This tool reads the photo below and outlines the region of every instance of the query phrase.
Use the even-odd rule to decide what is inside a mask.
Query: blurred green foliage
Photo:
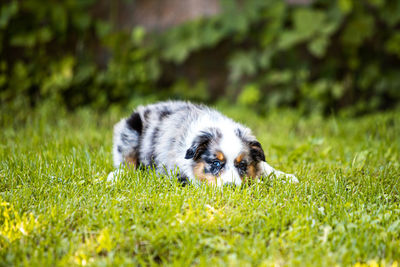
[[[161,33],[146,33],[140,26],[130,30],[120,29],[114,25],[112,19],[100,19],[92,14],[91,9],[98,4],[96,0],[75,0],[55,1],[27,0],[21,1],[11,0],[2,3],[0,13],[0,98],[2,106],[10,110],[19,110],[46,100],[56,101],[61,105],[72,108],[86,104],[99,109],[107,107],[112,103],[128,103],[136,99],[150,96],[154,99],[171,98],[181,98],[208,102],[216,100],[208,89],[207,77],[196,77],[195,81],[189,78],[172,76],[172,81],[166,85],[160,81],[170,70],[170,66],[183,67],[197,53],[214,49],[224,44],[225,53],[222,73],[228,73],[224,88],[218,95],[218,99],[256,108],[260,111],[287,105],[297,107],[304,112],[316,112],[325,113],[340,109],[349,114],[358,114],[397,106],[400,99],[400,2],[385,0],[347,0],[329,1],[317,0],[308,5],[290,5],[280,0],[251,0],[247,1],[221,0],[222,13],[218,16],[194,20],[169,29]]]

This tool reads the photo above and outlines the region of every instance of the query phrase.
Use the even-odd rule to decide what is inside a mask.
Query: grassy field
[[[190,265],[210,266],[215,265],[242,266],[398,266],[400,258],[400,111],[349,119],[344,118],[312,116],[304,118],[291,111],[275,112],[262,119],[248,111],[224,108],[225,113],[251,127],[263,145],[268,163],[280,170],[296,174],[301,183],[293,185],[270,179],[251,187],[219,190],[208,186],[195,187],[191,186],[183,187],[173,180],[147,172],[130,171],[114,185],[106,183],[106,176],[112,169],[111,145],[112,125],[123,115],[128,115],[129,111],[113,111],[103,116],[87,110],[81,110],[72,114],[45,108],[32,112],[24,122],[5,114],[1,115],[0,164],[0,266],[21,265],[37,266],[56,265],[114,265],[127,264],[154,265],[159,264],[183,266]]]

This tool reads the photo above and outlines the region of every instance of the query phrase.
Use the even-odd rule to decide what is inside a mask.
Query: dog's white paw
[[[114,176],[114,172],[110,172],[107,177],[107,182],[112,182],[110,183],[114,182],[115,177]]]
[[[299,181],[295,175],[291,174],[289,174],[281,172],[275,172],[276,177],[281,178],[283,183],[289,182],[290,183],[298,183]]]
[[[107,177],[107,182],[113,183],[121,176],[122,172],[122,170],[118,169],[114,171],[109,173]]]
[[[288,182],[291,183],[299,183],[299,180],[298,179],[295,175],[291,174],[286,174],[285,176]]]

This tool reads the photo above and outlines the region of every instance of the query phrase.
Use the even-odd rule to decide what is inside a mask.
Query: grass
[[[182,187],[173,180],[147,172],[130,171],[114,185],[107,184],[106,177],[112,169],[111,150],[112,126],[125,112],[112,111],[102,116],[87,110],[82,110],[69,114],[46,107],[31,113],[23,124],[3,113],[0,146],[0,266],[21,265],[37,266],[56,265],[118,265],[127,264],[142,265],[163,264],[167,265],[296,266],[370,265],[397,266],[400,259],[400,112],[392,112],[357,118],[325,118],[317,116],[301,117],[292,111],[275,112],[262,119],[243,109],[224,108],[225,113],[251,127],[263,145],[269,163],[278,169],[297,175],[301,183],[295,185],[267,179],[260,184],[244,188],[218,190],[209,186],[193,187]]]

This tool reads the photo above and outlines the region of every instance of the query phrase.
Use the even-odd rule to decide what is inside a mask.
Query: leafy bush
[[[44,5],[41,0],[29,0],[25,1],[11,1],[1,6],[0,15],[0,32],[1,47],[0,74],[1,102],[13,110],[32,105],[44,99],[66,104],[69,108],[91,103],[94,107],[105,107],[110,102],[131,98],[130,88],[134,87],[136,91],[141,91],[143,87],[149,88],[148,84],[157,78],[159,70],[154,57],[150,54],[151,49],[141,45],[144,35],[143,29],[135,28],[131,33],[114,30],[111,22],[97,18],[89,12],[97,2],[92,0],[78,1],[52,1]],[[105,66],[99,62],[98,53],[111,53],[112,57],[107,62]]]
[[[163,58],[174,60],[178,63],[182,62],[200,47],[216,46],[220,42],[228,40],[231,44],[226,66],[229,72],[228,88],[233,92],[240,92],[238,98],[239,102],[258,107],[262,109],[284,105],[298,106],[304,111],[312,111],[327,112],[346,107],[348,112],[354,114],[393,107],[400,99],[400,35],[399,31],[400,19],[400,1],[354,1],[350,0],[330,1],[316,1],[310,6],[291,6],[282,1],[255,1],[246,1],[245,7],[237,5],[232,1],[224,1],[226,12],[217,18],[194,22],[184,25],[165,34],[167,43]]]
[[[257,108],[261,111],[285,105],[295,106],[306,112],[327,112],[342,109],[351,114],[356,114],[394,107],[400,101],[400,1],[372,0],[361,1],[349,0],[327,1],[314,1],[309,5],[296,5],[277,0],[221,1],[222,13],[214,17],[194,20],[168,30],[160,34],[144,32],[143,28],[135,28],[129,31],[116,28],[111,21],[98,18],[89,11],[98,3],[94,0],[53,2],[43,5],[41,0],[26,0],[3,3],[0,12],[0,50],[2,56],[0,62],[1,105],[16,109],[46,99],[54,100],[71,107],[89,104],[95,107],[103,108],[114,102],[127,103],[133,98],[150,96],[154,98],[177,97],[206,101],[222,99]],[[218,72],[212,69],[190,78],[176,69],[198,68],[201,64],[210,67],[216,62],[222,62],[217,66]],[[223,83],[217,84],[224,88],[214,92],[210,88],[210,75],[219,75]],[[196,64],[195,58],[201,52],[202,63]],[[98,54],[111,55],[99,62]],[[215,54],[220,48],[225,52]]]

